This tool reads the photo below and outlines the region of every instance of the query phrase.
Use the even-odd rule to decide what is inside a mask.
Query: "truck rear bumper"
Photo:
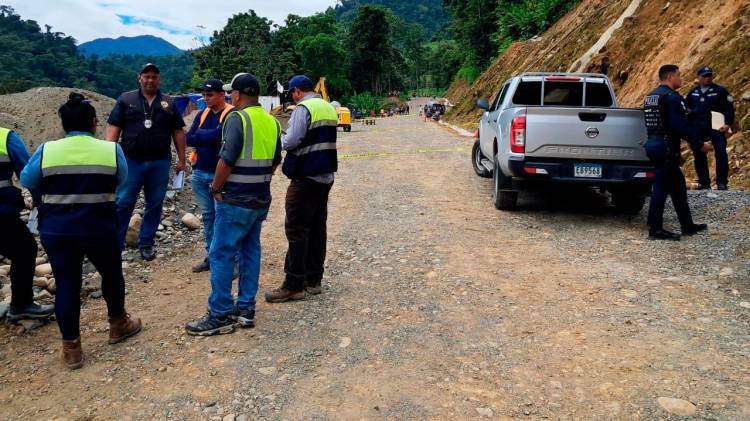
[[[530,181],[599,186],[630,186],[648,189],[652,183],[654,172],[654,168],[651,163],[638,161],[606,161],[556,160],[526,157],[522,160],[509,160],[509,166],[514,181]],[[602,170],[601,177],[576,177],[574,172],[575,164],[590,164],[601,165]]]

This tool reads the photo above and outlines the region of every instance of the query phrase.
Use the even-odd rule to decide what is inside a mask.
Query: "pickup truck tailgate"
[[[526,111],[526,157],[559,158],[595,160],[648,161],[643,146],[647,137],[644,122],[643,110],[618,108],[540,107],[528,107]]]

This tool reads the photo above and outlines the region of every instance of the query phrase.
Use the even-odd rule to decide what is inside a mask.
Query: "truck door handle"
[[[582,112],[578,114],[581,121],[590,122],[603,122],[606,118],[606,113],[596,113]]]

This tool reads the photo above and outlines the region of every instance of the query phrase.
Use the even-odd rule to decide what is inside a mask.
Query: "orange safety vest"
[[[210,108],[206,107],[201,114],[199,118],[199,123],[198,128],[201,128],[205,122],[211,110]],[[225,108],[223,109],[219,118],[221,124],[229,113],[235,107],[230,104],[226,104]],[[189,153],[188,159],[192,166],[196,164],[198,159],[198,155],[196,149]]]

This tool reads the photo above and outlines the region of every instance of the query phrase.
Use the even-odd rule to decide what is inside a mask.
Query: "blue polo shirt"
[[[219,158],[219,151],[221,147],[222,137],[222,125],[219,120],[223,110],[218,112],[209,111],[203,125],[199,128],[200,118],[203,112],[199,112],[196,116],[190,129],[187,134],[187,146],[196,148],[198,158],[194,169],[214,174]]]

